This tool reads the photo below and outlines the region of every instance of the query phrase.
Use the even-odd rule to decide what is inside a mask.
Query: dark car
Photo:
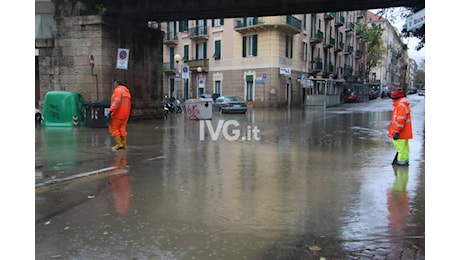
[[[215,100],[214,107],[215,107],[217,111],[224,113],[246,113],[247,109],[246,103],[241,97],[237,96],[230,95],[228,96],[220,96]]]

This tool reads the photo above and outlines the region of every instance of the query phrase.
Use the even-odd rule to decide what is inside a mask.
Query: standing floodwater
[[[390,166],[394,156],[394,148],[387,135],[392,100],[376,100],[362,104],[346,104],[337,108],[249,109],[245,115],[214,113],[211,121],[190,120],[183,114],[174,114],[163,121],[129,122],[128,127],[130,145],[126,151],[111,151],[110,137],[106,129],[79,128],[75,130],[36,128],[36,162],[42,166],[37,169],[35,251],[36,259],[59,257],[63,259],[318,259],[322,257],[329,259],[424,259],[425,251],[424,140],[425,106],[423,97],[409,96],[411,102],[414,137],[411,141],[410,166],[397,168]],[[106,170],[94,174],[99,169]]]

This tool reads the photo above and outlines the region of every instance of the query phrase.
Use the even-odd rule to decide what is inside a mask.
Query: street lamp
[[[180,81],[179,64],[179,63],[182,59],[182,56],[180,54],[176,54],[174,57],[174,60],[176,63],[175,83],[176,81]],[[174,98],[177,98],[177,90],[175,87],[174,92]]]
[[[201,71],[202,73],[202,68],[200,67],[197,68],[198,76],[198,91],[199,93],[197,94],[201,95],[202,94],[200,90],[201,90],[203,86],[202,85],[203,81]]]

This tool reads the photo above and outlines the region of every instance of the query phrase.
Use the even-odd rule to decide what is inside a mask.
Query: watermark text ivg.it
[[[218,123],[215,130],[210,120],[200,120],[199,131],[200,131],[199,135],[200,140],[203,141],[205,137],[205,127],[208,131],[212,141],[217,141],[221,132],[225,140],[232,141],[240,140],[245,141],[253,141],[251,140],[260,141],[260,131],[257,126],[252,126],[248,125],[247,127],[240,127],[240,124],[235,120],[224,120],[220,119]]]

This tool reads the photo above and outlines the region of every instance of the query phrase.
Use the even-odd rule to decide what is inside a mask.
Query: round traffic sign
[[[127,52],[125,50],[121,50],[119,54],[120,59],[126,59],[127,57]]]

